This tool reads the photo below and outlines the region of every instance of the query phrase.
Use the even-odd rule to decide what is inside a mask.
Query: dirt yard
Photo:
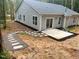
[[[40,38],[39,37],[35,37],[25,34],[26,35],[17,34],[27,45],[28,43],[28,47],[22,50],[17,51],[13,52],[13,53],[17,59],[23,59],[21,58],[26,59],[79,59],[79,35],[76,36],[65,40],[66,41],[57,41],[53,39],[48,37],[44,37]],[[9,22],[7,25],[7,29],[5,30],[1,30],[3,31],[3,35],[4,35],[8,32],[12,32],[21,31],[27,30],[28,32],[28,30],[33,31],[33,30],[25,26],[23,26],[23,25],[16,22]],[[76,33],[79,33],[79,28],[75,28],[77,29]]]

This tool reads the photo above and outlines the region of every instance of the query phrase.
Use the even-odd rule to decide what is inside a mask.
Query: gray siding
[[[78,16],[77,18],[76,16],[74,20],[74,15],[73,17],[67,17],[67,21],[66,26],[68,27],[69,26],[78,25]]]
[[[42,30],[45,30],[46,28],[46,18],[53,18],[53,23],[52,21],[53,25],[52,23],[52,28],[57,28],[62,27],[63,22],[63,17],[64,16],[56,16],[50,15],[52,16],[47,15],[49,16],[42,16]],[[62,19],[61,23],[62,22],[61,24],[58,24],[59,20],[59,17],[61,17]]]
[[[40,16],[37,12],[24,2],[22,4],[16,13],[16,21],[18,21],[25,24],[38,30],[39,30],[40,25],[39,21],[40,23]],[[33,22],[33,16],[37,16],[38,20],[37,21],[37,25],[34,25]],[[21,13],[21,19],[22,17],[21,21],[19,18],[18,20],[18,17]],[[23,19],[23,15],[25,15],[25,22]]]
[[[64,23],[63,25],[64,21],[64,15],[51,15],[53,14],[47,15],[40,15],[37,11],[27,4],[25,4],[27,3],[23,1],[23,2],[20,7],[16,13],[16,14],[15,18],[16,17],[15,21],[18,21],[24,24],[34,28],[35,29],[39,30],[39,31],[47,29],[46,26],[46,18],[52,18],[53,19],[52,28],[58,28],[63,27]],[[76,15],[76,19],[73,18],[73,16],[71,17],[72,16],[68,16],[66,23],[65,21],[66,27],[74,25],[78,25],[77,24],[79,25],[79,20],[77,19],[79,19]],[[33,22],[33,16],[37,16],[38,20],[37,21],[37,25],[34,25]],[[62,24],[58,24],[59,20],[59,16],[60,17],[62,18],[61,23]],[[20,15],[21,15],[21,20],[17,17]],[[24,22],[23,15],[25,15],[25,20]],[[73,21],[73,20],[76,20],[74,24]]]

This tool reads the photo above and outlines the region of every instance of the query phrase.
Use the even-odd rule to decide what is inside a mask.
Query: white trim
[[[66,29],[66,24],[67,20],[66,22],[66,16],[64,17],[63,28]]]
[[[79,17],[77,17],[77,23],[79,26]]]
[[[43,30],[42,29],[42,16],[40,16],[40,22],[39,31]]]
[[[35,26],[39,25],[38,24],[38,16],[37,15],[33,15],[32,18],[32,24],[33,22],[33,17],[37,17],[37,25],[33,24]],[[36,22],[36,21],[35,20],[35,22]]]
[[[46,27],[47,23],[47,19],[52,19],[52,28],[54,28],[54,17],[46,17],[45,20],[45,24],[46,22],[45,27],[47,30],[47,25]]]

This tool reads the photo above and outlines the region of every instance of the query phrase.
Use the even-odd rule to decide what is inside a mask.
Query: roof
[[[54,4],[50,3],[40,2],[41,1],[28,0],[24,0],[24,2],[25,2],[35,10],[40,14],[54,14],[61,15],[70,16],[75,15],[79,15],[78,13],[72,10],[61,5]]]

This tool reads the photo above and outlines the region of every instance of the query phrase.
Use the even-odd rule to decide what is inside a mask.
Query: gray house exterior
[[[20,6],[16,12],[16,14],[15,19],[16,17],[15,21],[17,21],[29,26],[40,31],[50,28],[61,28],[59,27],[65,28],[69,26],[78,25],[79,25],[79,14],[76,12],[65,7],[61,5],[54,4],[41,2],[37,1],[27,0],[23,0]]]
[[[49,2],[49,0],[36,0],[38,1],[45,2]]]

